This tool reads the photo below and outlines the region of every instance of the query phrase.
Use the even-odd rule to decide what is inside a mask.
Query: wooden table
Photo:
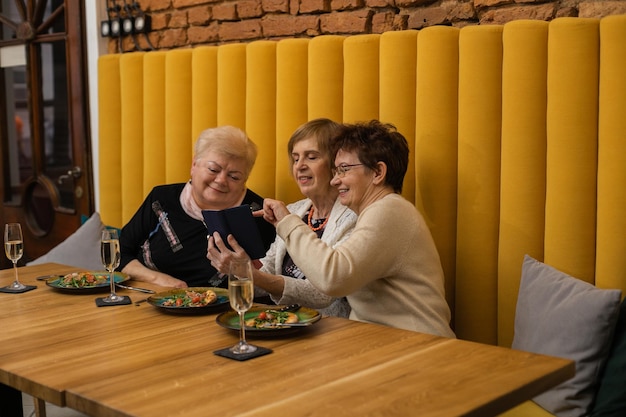
[[[0,351],[0,382],[57,405],[70,407],[94,416],[215,415],[359,415],[367,414],[435,416],[496,415],[570,378],[574,373],[573,361],[336,318],[325,318],[309,328],[278,338],[250,339],[253,343],[273,349],[272,354],[241,362],[217,356],[211,352],[237,343],[238,333],[218,326],[214,315],[188,316],[165,314],[147,303],[97,308],[94,301],[97,294],[83,295],[63,294],[34,279],[39,275],[70,272],[77,269],[55,264],[20,268],[20,279],[25,283],[38,285],[38,289],[22,294],[1,294],[2,347]],[[0,271],[0,285],[8,284],[13,276],[11,270]],[[122,290],[134,300],[145,298],[146,294]]]

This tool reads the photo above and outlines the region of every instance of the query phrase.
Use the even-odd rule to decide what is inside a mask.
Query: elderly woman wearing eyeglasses
[[[230,126],[222,126],[203,131],[196,141],[191,169],[191,178],[189,182],[157,186],[152,190],[129,222],[123,227],[120,238],[121,262],[118,269],[137,280],[151,282],[161,286],[178,288],[199,286],[227,287],[227,280],[213,268],[206,258],[207,244],[207,232],[201,213],[203,209],[220,210],[244,204],[260,209],[264,199],[246,187],[246,182],[257,158],[257,147],[241,129]],[[275,237],[275,229],[261,219],[256,220],[267,251]]]
[[[375,121],[367,123],[344,125],[331,143],[331,153],[334,157],[334,175],[331,184],[338,189],[340,202],[353,210],[359,217],[351,236],[341,244],[333,248],[320,241],[301,220],[298,215],[291,214],[283,202],[267,199],[264,203],[264,218],[276,226],[277,234],[284,240],[288,252],[313,285],[326,294],[337,297],[346,296],[352,308],[350,319],[385,325],[448,337],[456,337],[450,327],[450,311],[444,296],[444,278],[439,256],[427,225],[415,207],[400,195],[408,163],[409,148],[406,140],[393,126]]]

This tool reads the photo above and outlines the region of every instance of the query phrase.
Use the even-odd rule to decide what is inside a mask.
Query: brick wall
[[[119,39],[112,39],[109,44],[109,52],[157,49],[169,49],[199,45],[216,45],[235,42],[248,42],[261,39],[276,40],[289,37],[310,37],[326,34],[350,35],[364,33],[380,33],[393,30],[418,29],[434,25],[451,25],[459,27],[478,24],[502,24],[512,20],[527,19],[550,20],[563,16],[596,17],[626,13],[626,0],[565,0],[553,1],[531,0],[137,0],[141,7],[152,18],[152,29],[147,38],[143,35],[129,36]],[[121,5],[123,0],[113,0]]]

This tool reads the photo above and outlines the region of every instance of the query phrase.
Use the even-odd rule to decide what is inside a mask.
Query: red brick
[[[112,39],[112,37],[107,44],[107,50],[109,54],[114,54],[119,52],[118,49],[118,44],[116,39]]]
[[[453,22],[464,20],[477,20],[477,14],[472,3],[457,3],[449,12],[449,20]]]
[[[251,19],[253,20],[248,20],[236,22],[225,22],[220,25],[219,30],[219,36],[221,41],[248,40],[260,38],[262,33],[261,27],[261,23],[259,19]]]
[[[155,44],[158,39],[158,34],[154,32],[147,34],[136,34],[135,38],[140,50],[148,51],[152,49],[151,46],[155,47]]]
[[[151,26],[152,30],[159,30],[167,28],[169,24],[170,18],[171,17],[169,13],[155,13],[151,14]]]
[[[191,6],[195,6],[204,5],[212,3],[215,3],[222,0],[172,0],[172,7],[175,8],[181,8]]]
[[[149,39],[149,44],[145,37],[144,38],[145,42],[148,47],[150,46],[150,43],[155,49],[159,49],[157,46],[160,38],[159,34],[154,32],[150,32],[152,33],[146,34],[148,35],[147,39]]]
[[[405,7],[410,7],[423,6],[429,4],[435,3],[437,1],[435,0],[395,0],[395,5],[400,8]]]
[[[299,10],[300,14],[308,13],[331,12],[330,0],[301,0]]]
[[[582,1],[579,5],[579,17],[589,17],[600,18],[611,15],[622,14],[626,14],[626,1]]]
[[[368,7],[379,8],[384,7],[388,7],[390,6],[394,8],[395,4],[394,0],[365,0],[365,6]]]
[[[260,17],[264,14],[261,5],[261,3],[257,0],[245,0],[237,3],[236,6],[237,16],[241,19]]]
[[[420,29],[429,26],[442,24],[447,22],[448,12],[440,7],[431,7],[429,8],[417,9],[408,15],[408,29]]]
[[[396,15],[394,18],[394,26],[395,30],[404,30],[408,29],[408,15]]]
[[[289,6],[290,14],[296,15],[299,13],[300,7],[300,0],[289,0]]]
[[[331,0],[331,10],[335,11],[354,10],[361,8],[363,8],[364,4],[363,0]]]
[[[480,24],[494,24],[501,25],[512,20],[524,19],[543,20],[548,21],[553,19],[556,5],[548,3],[540,5],[507,7],[498,9],[489,10],[482,14],[479,12]]]
[[[512,4],[515,2],[512,0],[474,0],[474,7],[478,9],[483,9],[481,8],[500,6],[505,5]]]
[[[407,25],[408,16],[399,16],[392,12],[382,12],[376,13],[372,16],[372,33],[383,33],[388,31],[401,30],[406,29]]]
[[[186,28],[188,25],[188,15],[186,10],[180,11],[182,10],[174,10],[169,21],[168,28]]]
[[[626,13],[626,1],[611,0],[280,0],[139,0],[140,5],[152,18],[152,31],[149,35],[152,43],[158,48],[174,48],[206,43],[219,44],[225,41],[245,41],[267,38],[272,39],[299,36],[316,36],[320,34],[339,34],[382,33],[389,30],[417,29],[438,24],[451,24],[458,27],[474,24],[502,24],[512,20],[523,19],[550,20],[558,17],[575,16],[600,18],[609,15]],[[126,51],[150,49],[146,38],[137,38],[138,46],[129,37],[121,39],[122,49]],[[107,45],[112,54],[119,49],[115,40],[111,39]]]
[[[579,11],[577,8],[573,7],[565,7],[557,10],[555,17],[575,17],[579,16]],[[595,16],[589,16],[592,17],[597,17]]]
[[[349,34],[368,33],[367,29],[369,25],[372,12],[368,10],[358,10],[360,11],[348,12],[337,12],[320,16],[320,26],[322,34]]]
[[[209,7],[205,6],[193,7],[195,8],[188,9],[188,24],[196,26],[201,25],[205,25],[209,24],[212,17],[211,10]]]
[[[319,25],[319,17],[316,15],[298,16],[284,15],[266,15],[262,20],[263,35],[266,37],[278,37],[304,35],[309,36],[315,36],[320,34]]]
[[[547,21],[552,20],[555,14],[556,4],[548,3],[549,4],[507,7],[489,10],[483,13],[479,13],[480,24],[503,24],[512,20],[525,19],[542,20]]]
[[[171,7],[171,0],[142,0],[140,3],[141,9],[145,11],[155,11],[170,9]]]
[[[268,13],[279,12],[288,13],[290,9],[290,0],[261,0],[261,5],[264,12]]]
[[[190,43],[194,44],[198,44],[213,43],[219,41],[219,31],[217,22],[212,22],[209,26],[195,27],[190,27],[187,32],[187,36]]]
[[[168,29],[170,30],[163,31],[158,43],[158,48],[173,48],[182,46],[187,45],[187,33],[185,29]]]
[[[232,3],[226,3],[217,5],[212,8],[213,19],[220,21],[236,20],[237,18],[235,5]]]

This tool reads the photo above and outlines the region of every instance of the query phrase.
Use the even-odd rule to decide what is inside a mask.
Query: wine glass
[[[110,303],[114,303],[122,301],[124,298],[115,293],[115,283],[114,270],[120,265],[120,245],[117,230],[109,229],[103,229],[101,236],[101,256],[102,262],[105,268],[110,274],[110,295],[102,299],[103,302]]]
[[[23,256],[23,240],[21,226],[19,223],[9,223],[5,225],[4,237],[5,251],[7,258],[11,260],[13,264],[15,276],[14,282],[5,288],[13,290],[21,290],[27,287],[24,284],[20,283],[18,278],[17,261]]]
[[[229,271],[228,284],[230,304],[233,309],[238,312],[240,325],[240,339],[238,343],[229,350],[235,354],[241,354],[253,352],[257,350],[256,346],[248,344],[245,339],[245,320],[244,316],[246,311],[251,308],[253,301],[254,290],[251,260],[235,260],[231,262]]]

